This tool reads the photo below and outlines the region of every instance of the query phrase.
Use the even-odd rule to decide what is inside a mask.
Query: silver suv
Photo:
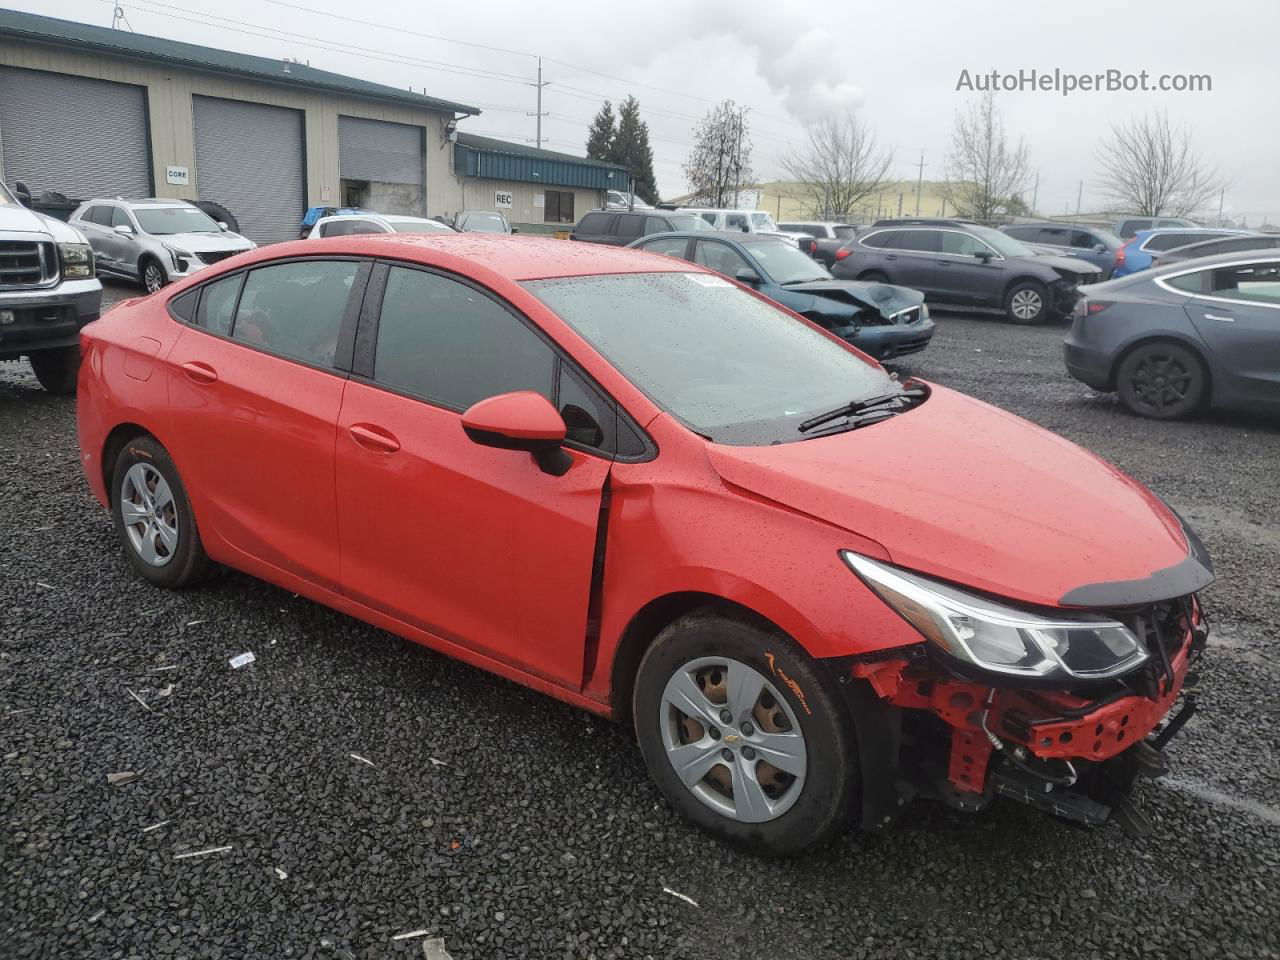
[[[93,249],[100,274],[139,282],[151,293],[167,284],[234,255],[255,248],[256,244],[215,221],[194,205],[185,201],[165,199],[126,200],[118,198],[86,200],[72,215],[69,222],[86,235]]]

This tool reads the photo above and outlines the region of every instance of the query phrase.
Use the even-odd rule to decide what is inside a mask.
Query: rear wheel
[[[197,582],[207,570],[208,564],[186,491],[176,468],[164,447],[150,437],[142,436],[129,441],[117,456],[112,482],[112,508],[119,540],[130,563],[139,574],[155,585],[169,588],[182,587]]]
[[[870,282],[889,283],[889,278],[882,271],[872,270],[860,274],[857,279],[866,282]]]
[[[1049,311],[1048,292],[1044,284],[1037,281],[1022,281],[1015,284],[1007,291],[1004,306],[1007,317],[1014,323],[1028,325],[1039,323],[1047,318]]]
[[[80,353],[78,345],[63,348],[41,351],[31,354],[29,360],[37,380],[47,392],[57,395],[67,395],[75,393],[80,362]]]
[[[1192,350],[1173,343],[1157,342],[1138,346],[1123,359],[1117,373],[1117,391],[1122,402],[1132,413],[1151,418],[1169,420],[1186,416],[1199,409],[1206,395],[1208,377],[1203,364]]]
[[[795,853],[830,838],[846,821],[859,776],[853,727],[832,680],[784,635],[747,621],[708,612],[692,613],[666,628],[647,651],[639,668],[633,706],[638,741],[650,773],[672,806],[686,818],[718,838],[769,856]]]

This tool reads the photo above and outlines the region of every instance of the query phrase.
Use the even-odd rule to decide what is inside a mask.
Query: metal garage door
[[[295,110],[252,103],[193,96],[196,163],[195,176],[199,199],[219,202],[237,218],[243,234],[260,244],[296,239],[305,209],[303,114]]]
[[[419,127],[388,122],[339,116],[339,133],[340,175],[342,179],[404,184],[422,185],[424,164],[423,130]]]
[[[145,88],[138,86],[9,67],[0,67],[0,150],[3,154],[4,180],[11,185],[16,180],[24,181],[36,197],[45,191],[57,191],[72,199],[107,196],[146,197],[152,194]]]

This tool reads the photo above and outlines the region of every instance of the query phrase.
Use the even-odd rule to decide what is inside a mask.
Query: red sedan
[[[895,379],[848,344],[743,287],[682,261],[634,251],[532,238],[384,236],[280,244],[236,257],[145,298],[123,303],[83,333],[78,412],[83,467],[96,498],[112,511],[125,555],[141,576],[163,588],[190,585],[214,562],[237,568],[393,632],[634,727],[652,776],[673,806],[714,835],[778,854],[817,844],[854,816],[869,830],[890,825],[915,794],[976,811],[1000,794],[1090,824],[1112,817],[1143,827],[1127,795],[1136,777],[1164,772],[1161,748],[1190,712],[1170,714],[1208,633],[1195,596],[1213,577],[1201,543],[1159,498],[1091,454],[1016,417],[936,385]]]

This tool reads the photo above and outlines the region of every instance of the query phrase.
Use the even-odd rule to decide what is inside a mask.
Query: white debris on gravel
[[[230,666],[234,669],[239,669],[256,661],[256,656],[250,651],[233,657],[229,659]]]
[[[190,858],[199,857],[211,854],[227,852],[233,849],[233,844],[177,854],[172,858],[176,861]]]
[[[146,827],[142,828],[140,832],[145,833],[149,833],[161,828],[170,823],[170,820],[164,820]]]
[[[427,929],[419,929],[395,935],[391,937],[391,941],[399,941],[426,936],[430,931]]]
[[[664,886],[663,892],[695,907],[699,907],[699,904],[692,898],[684,894]]]
[[[432,938],[423,942],[423,955],[426,960],[453,960],[446,948],[444,938]]]
[[[376,764],[372,761],[365,757],[355,753],[348,754],[351,758],[368,765],[371,767],[376,767]]]
[[[134,781],[140,778],[141,774],[134,771],[125,771],[121,772],[106,773],[107,784],[115,786],[121,786]]]

